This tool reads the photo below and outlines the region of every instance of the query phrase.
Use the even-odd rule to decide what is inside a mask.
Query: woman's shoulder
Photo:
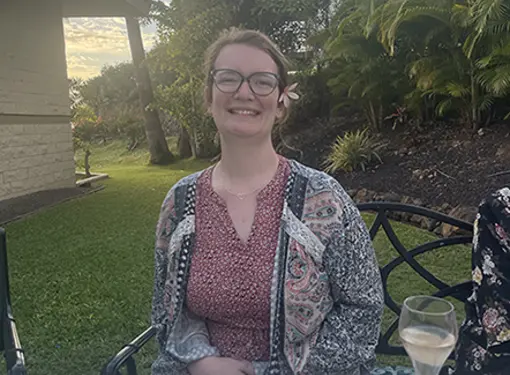
[[[191,174],[182,178],[175,183],[168,191],[164,200],[165,203],[171,200],[174,200],[176,195],[183,196],[183,198],[186,194],[186,192],[190,186],[194,186],[199,178],[208,168],[199,171]],[[178,192],[182,192],[182,194],[178,194]]]
[[[191,174],[182,178],[176,182],[172,188],[173,189],[175,189],[185,187],[196,184],[196,183],[199,178],[204,172],[210,168],[211,167],[207,168]]]
[[[304,180],[307,184],[307,189],[311,189],[312,192],[324,192],[328,191],[343,198],[350,198],[343,187],[338,180],[325,172],[305,165],[295,160],[289,160],[292,171],[296,174],[297,178]]]

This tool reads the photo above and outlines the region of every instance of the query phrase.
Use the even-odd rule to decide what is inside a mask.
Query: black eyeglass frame
[[[248,82],[248,85],[253,94],[263,97],[271,95],[275,91],[276,87],[281,89],[282,85],[281,79],[279,75],[271,72],[255,72],[247,76],[242,75],[241,73],[232,69],[224,69],[215,69],[211,70],[210,74],[210,78],[220,92],[228,94],[233,94],[237,93],[245,81]],[[277,83],[269,93],[265,94],[259,94],[254,91],[251,85],[250,79],[254,76],[261,74],[267,75],[275,77]],[[221,89],[216,81],[216,74],[219,72],[231,72],[237,74],[241,79],[238,87],[233,91],[225,91]]]

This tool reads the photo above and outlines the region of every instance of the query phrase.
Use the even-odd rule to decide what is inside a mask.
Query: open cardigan
[[[375,360],[375,348],[378,342],[384,299],[379,269],[367,229],[354,203],[337,181],[325,173],[309,168],[291,160],[291,172],[287,181],[274,267],[270,299],[270,361],[253,363],[257,374],[324,374],[355,375],[368,374]],[[156,231],[155,262],[155,279],[152,315],[152,322],[158,329],[159,354],[152,366],[152,375],[176,375],[187,374],[187,364],[207,356],[221,355],[209,342],[206,323],[186,309],[186,287],[193,255],[195,230],[196,183],[202,171],[180,180],[168,193],[163,203]],[[305,271],[294,275],[291,264],[300,263]]]

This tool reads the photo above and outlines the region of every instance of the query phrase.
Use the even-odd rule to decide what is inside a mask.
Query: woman
[[[493,375],[505,375],[510,373],[510,188],[504,188],[492,194],[480,204],[479,211],[475,223],[475,229],[472,252],[473,284],[473,292],[466,304],[466,318],[461,328],[456,351],[456,366],[455,375],[472,375],[476,374]]]
[[[155,286],[153,305],[153,323],[158,326],[159,355],[152,368],[153,375],[185,374],[198,375],[288,374],[367,374],[374,361],[383,304],[383,295],[379,271],[367,229],[354,204],[339,184],[327,175],[277,155],[271,142],[273,124],[286,120],[290,99],[298,96],[289,88],[286,60],[274,44],[260,32],[233,30],[224,34],[209,48],[206,59],[206,102],[220,134],[222,157],[215,166],[181,180],[171,189],[163,203],[157,228]]]

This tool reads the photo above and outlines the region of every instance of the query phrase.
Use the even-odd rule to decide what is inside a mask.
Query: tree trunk
[[[180,126],[180,130],[178,142],[179,156],[181,158],[186,159],[184,158],[189,158],[193,156],[190,137],[188,130],[183,126]]]
[[[132,17],[126,17],[126,24],[131,52],[135,69],[136,78],[138,93],[145,121],[145,127],[150,153],[150,163],[155,164],[164,165],[173,162],[175,158],[169,150],[159,117],[157,112],[148,107],[153,101],[153,92],[148,69],[144,62],[145,56],[139,23],[137,19]]]
[[[384,112],[382,101],[379,105],[378,119],[377,122],[377,130],[379,131],[382,129],[383,125],[384,118],[383,114],[383,110]]]
[[[378,130],[377,117],[372,101],[369,101],[369,121],[371,125],[374,130]]]
[[[87,178],[90,177],[91,177],[90,167],[89,158],[91,154],[90,150],[87,148],[85,151],[84,164],[85,174]]]
[[[191,128],[191,134],[187,133],[190,135],[190,145],[192,152],[192,157],[197,159],[198,147],[197,133],[195,128]]]
[[[430,113],[431,113],[430,109],[431,107],[429,99],[425,96],[424,97],[424,106],[423,117],[425,122],[429,122],[431,118]]]
[[[474,67],[472,62],[471,65],[471,71],[470,75],[471,85],[471,104],[470,102],[471,110],[471,119],[472,127],[473,131],[478,131],[480,123],[479,119],[478,108],[478,103],[477,105],[478,100],[476,84],[474,74]]]

